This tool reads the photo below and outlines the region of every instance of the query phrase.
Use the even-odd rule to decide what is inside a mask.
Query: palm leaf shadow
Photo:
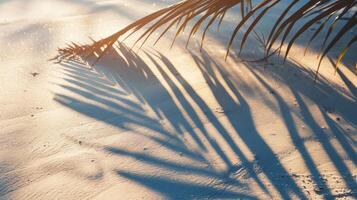
[[[191,187],[192,189],[181,195],[184,199],[196,194],[202,198],[216,194],[218,198],[229,198],[235,195],[254,199],[243,192],[234,192],[233,188],[245,188],[245,184],[240,182],[234,174],[242,169],[247,177],[252,178],[267,195],[271,195],[261,179],[261,174],[265,175],[283,198],[288,198],[292,193],[303,199],[307,197],[297,185],[296,181],[281,165],[275,154],[257,131],[251,119],[251,112],[243,97],[240,93],[223,67],[210,58],[209,53],[204,51],[200,54],[191,53],[210,90],[218,101],[234,130],[234,134],[238,134],[256,156],[254,161],[249,161],[232,139],[232,134],[221,121],[222,116],[218,116],[194,88],[166,57],[158,52],[144,52],[145,60],[125,46],[119,46],[111,51],[94,69],[90,70],[71,63],[65,65],[66,70],[72,79],[67,82],[75,87],[64,88],[97,103],[88,104],[85,100],[81,101],[69,96],[58,94],[56,99],[62,104],[83,114],[117,127],[121,131],[128,131],[147,138],[163,148],[175,152],[200,164],[196,166],[187,165],[174,160],[168,160],[160,155],[152,155],[106,145],[97,147],[101,151],[108,152],[123,157],[136,159],[144,165],[155,166],[163,170],[194,174],[200,176],[205,176],[220,184],[213,186],[173,180],[169,177],[161,176],[152,176],[142,171],[138,173],[135,169],[130,170],[116,169],[118,175],[137,182],[170,198],[176,193],[154,185],[168,185],[176,187],[178,191]],[[299,152],[304,158],[314,181],[320,187],[326,188],[323,194],[327,199],[333,195],[319,178],[320,174],[304,145],[304,139],[300,137],[289,113],[293,112],[284,100],[275,94],[280,105],[285,114],[286,123],[290,134]],[[344,178],[350,188],[354,188],[353,174],[348,171],[344,162],[323,132],[313,121],[307,109],[304,110],[302,118],[316,134],[326,151],[333,156],[332,161],[340,173],[344,174]],[[354,105],[326,82],[321,82],[316,86],[325,91],[313,97],[306,87],[292,84],[293,79],[272,71],[276,76],[281,76],[279,80],[292,87],[297,97],[301,94],[308,96],[315,101],[319,101],[319,97],[327,93],[336,95],[337,99],[345,105]],[[228,167],[227,171],[221,172],[214,170],[214,167],[205,168],[210,162],[203,153],[207,151],[206,144],[201,137],[212,146],[219,157]],[[331,120],[329,116],[325,116],[331,128],[336,134],[337,141],[341,143],[352,160],[356,162],[351,143],[339,126]],[[229,156],[222,149],[226,148],[212,139],[212,132],[217,132],[240,160],[240,164],[232,162]],[[226,78],[224,82],[241,102],[236,103],[221,84],[222,80],[217,78],[217,73]],[[196,113],[196,109],[183,93],[185,91],[205,115],[205,119]],[[354,125],[354,120],[348,112],[341,110],[340,114]],[[189,145],[182,137],[184,135],[193,138],[194,146]],[[145,105],[154,111],[155,115],[148,115]],[[152,68],[145,62],[151,62],[157,72],[153,73]],[[302,70],[292,63],[288,63],[296,70]],[[321,104],[321,109],[325,109],[329,102]],[[252,75],[259,77],[254,71],[252,67],[247,67],[252,69]],[[113,98],[112,102],[108,101],[103,97]],[[268,91],[274,89],[265,84]],[[211,123],[213,127],[207,128],[207,123]],[[243,88],[249,89],[249,85],[242,85]],[[147,130],[156,134],[147,134]],[[132,129],[133,125],[141,128]],[[163,78],[159,80],[156,73]],[[178,101],[173,100],[172,93]],[[129,95],[135,98],[126,98]],[[280,180],[283,175],[285,180]],[[88,93],[83,93],[83,89]]]

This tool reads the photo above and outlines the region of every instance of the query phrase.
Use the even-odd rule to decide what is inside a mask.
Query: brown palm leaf
[[[155,43],[159,40],[171,29],[177,29],[173,43],[178,35],[183,32],[190,22],[194,22],[189,33],[188,40],[203,26],[204,30],[202,34],[201,47],[207,31],[215,21],[219,21],[220,26],[227,11],[235,6],[240,6],[241,19],[237,18],[238,23],[235,28],[228,43],[227,55],[238,33],[244,25],[248,27],[240,41],[240,51],[244,48],[245,43],[250,35],[254,33],[254,29],[267,13],[279,5],[284,5],[285,9],[278,11],[279,16],[267,34],[267,39],[265,44],[267,57],[273,52],[280,51],[286,42],[287,46],[284,57],[286,58],[298,38],[312,26],[319,25],[308,42],[306,48],[319,36],[323,35],[324,39],[321,45],[321,54],[318,68],[316,74],[317,76],[322,59],[330,52],[343,37],[349,41],[338,56],[337,63],[340,62],[348,50],[357,40],[356,32],[353,31],[357,23],[357,0],[261,0],[253,4],[251,0],[185,0],[166,8],[162,9],[136,21],[105,39],[95,41],[90,45],[81,45],[73,43],[64,48],[58,49],[59,55],[55,58],[60,60],[70,58],[74,56],[91,56],[95,55],[98,61],[113,44],[121,39],[125,36],[128,37],[147,26],[147,30],[140,34],[135,44],[141,42],[142,46],[153,33],[159,31],[161,27],[163,30],[157,39]],[[273,49],[273,44],[280,43],[277,49]],[[347,32],[353,32],[352,36]]]

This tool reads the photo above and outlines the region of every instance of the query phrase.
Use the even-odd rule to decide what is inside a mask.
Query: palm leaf
[[[310,27],[320,24],[318,28],[309,39],[306,48],[322,33],[326,32],[321,45],[321,55],[317,72],[318,73],[322,59],[332,50],[341,39],[346,38],[349,43],[340,52],[336,64],[341,61],[348,50],[356,40],[356,34],[353,30],[357,23],[356,8],[357,0],[262,0],[258,1],[244,0],[186,0],[160,10],[138,20],[108,37],[98,41],[93,41],[93,44],[88,45],[84,45],[73,43],[64,48],[58,49],[59,55],[55,58],[61,60],[79,56],[86,57],[95,55],[98,61],[105,54],[109,47],[113,46],[117,41],[130,36],[146,27],[146,30],[140,34],[136,40],[135,45],[141,42],[141,46],[145,44],[150,37],[162,27],[163,31],[156,40],[155,45],[171,28],[176,30],[172,45],[176,39],[188,26],[191,22],[195,21],[188,35],[187,44],[203,25],[206,20],[208,22],[203,29],[201,41],[201,48],[207,32],[214,22],[218,20],[218,28],[222,23],[227,11],[236,6],[240,6],[241,19],[237,18],[237,25],[233,31],[227,46],[227,57],[239,30],[240,31],[245,24],[248,28],[243,35],[240,44],[240,51],[244,49],[244,45],[248,38],[267,13],[279,5],[283,4],[287,7],[281,11],[275,11],[280,13],[272,26],[265,43],[266,47],[266,56],[271,55],[272,52],[281,51],[284,43],[288,43],[284,57],[285,59],[298,38],[302,36]],[[273,49],[273,45],[279,42],[277,49]],[[347,32],[352,32],[352,35]],[[300,28],[297,27],[298,23]]]

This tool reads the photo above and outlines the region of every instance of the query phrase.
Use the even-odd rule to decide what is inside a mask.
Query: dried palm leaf
[[[70,58],[74,56],[89,56],[96,55],[98,61],[106,52],[107,49],[124,36],[128,37],[147,26],[147,28],[138,38],[134,44],[141,42],[141,46],[156,32],[161,28],[165,28],[155,42],[155,45],[171,28],[176,30],[172,45],[177,37],[187,28],[189,23],[195,21],[189,33],[187,43],[189,42],[191,37],[196,34],[199,29],[204,25],[201,41],[201,48],[207,31],[215,21],[219,21],[217,26],[220,26],[228,10],[235,6],[240,6],[241,19],[237,18],[238,23],[233,31],[227,47],[227,56],[229,55],[229,51],[238,33],[245,24],[248,27],[241,40],[239,46],[241,51],[251,33],[255,33],[254,29],[261,20],[278,5],[284,4],[285,8],[281,11],[274,10],[274,12],[280,12],[278,17],[271,28],[265,41],[266,48],[266,57],[277,51],[280,52],[286,42],[287,46],[284,57],[285,59],[298,38],[311,27],[320,24],[307,43],[306,48],[319,36],[325,33],[323,41],[321,45],[321,54],[316,75],[317,76],[322,60],[333,47],[343,38],[347,38],[348,43],[341,51],[337,60],[337,64],[341,61],[348,50],[356,41],[356,33],[354,30],[357,23],[357,0],[265,0],[255,1],[255,5],[251,0],[185,0],[166,8],[162,9],[132,23],[123,29],[104,39],[97,41],[93,41],[92,45],[82,45],[73,43],[64,48],[58,49],[59,55],[55,58],[60,60]],[[280,42],[277,49],[273,49],[274,44]],[[353,32],[352,36],[347,32]],[[208,24],[204,24],[208,19]]]

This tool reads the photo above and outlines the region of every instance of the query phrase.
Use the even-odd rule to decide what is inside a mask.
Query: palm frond
[[[258,1],[246,0],[185,0],[166,8],[162,9],[136,21],[108,37],[98,41],[93,41],[93,44],[87,45],[82,45],[73,43],[64,48],[58,50],[59,53],[56,59],[66,59],[75,56],[89,56],[96,55],[98,61],[105,54],[108,48],[125,36],[128,37],[140,30],[147,28],[140,34],[135,43],[141,42],[141,47],[156,32],[163,28],[155,42],[159,41],[171,28],[176,30],[172,45],[176,39],[188,26],[189,22],[194,22],[191,27],[187,41],[187,45],[194,34],[204,25],[201,41],[201,48],[207,31],[215,21],[218,21],[218,26],[220,26],[228,10],[235,6],[240,6],[241,18],[237,18],[238,23],[233,31],[227,46],[227,56],[232,45],[238,33],[244,25],[247,26],[239,45],[241,52],[248,37],[254,32],[254,28],[262,21],[268,12],[273,10],[278,5],[284,4],[285,9],[276,12],[280,12],[267,35],[265,43],[266,47],[266,56],[276,51],[280,52],[284,44],[287,44],[284,59],[285,59],[298,38],[312,26],[319,25],[317,29],[309,39],[306,48],[308,48],[311,42],[323,34],[324,34],[321,44],[321,54],[318,68],[316,74],[317,75],[323,58],[331,51],[342,38],[347,38],[348,44],[341,50],[336,63],[340,62],[352,44],[356,42],[356,33],[349,34],[355,27],[357,23],[357,0],[262,0]],[[276,43],[280,43],[276,49],[272,49]]]

